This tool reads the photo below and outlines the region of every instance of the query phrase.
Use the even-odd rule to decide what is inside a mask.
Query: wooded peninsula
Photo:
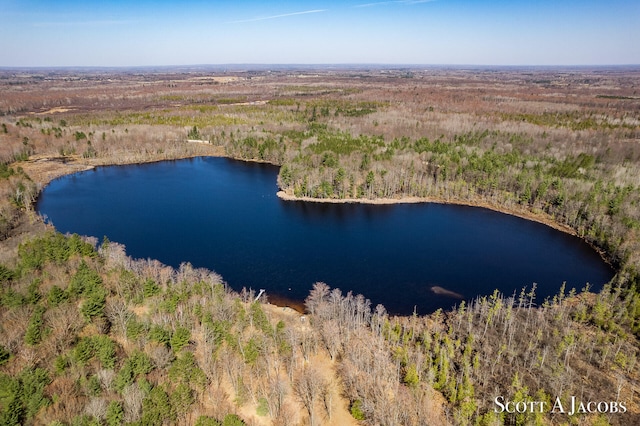
[[[640,425],[640,68],[376,67],[247,67],[243,66],[121,69],[0,69],[0,424],[93,425],[486,425]],[[279,165],[278,185],[282,198],[342,202],[442,202],[481,206],[539,221],[583,238],[615,269],[616,275],[600,292],[560,286],[555,297],[538,301],[533,283],[518,294],[489,293],[425,316],[396,317],[361,295],[317,282],[304,302],[304,313],[270,303],[252,289],[232,290],[217,273],[185,263],[175,268],[151,259],[132,259],[118,241],[58,233],[37,214],[34,205],[41,190],[54,178],[98,166],[162,161],[198,156],[220,156]]]

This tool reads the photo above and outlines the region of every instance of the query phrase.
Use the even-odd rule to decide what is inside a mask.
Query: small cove
[[[362,294],[376,304],[381,303],[392,313],[409,314],[415,310],[420,314],[450,307],[464,299],[490,294],[497,288],[508,295],[537,283],[538,302],[556,293],[564,281],[579,290],[588,282],[596,291],[613,276],[613,271],[585,242],[544,225],[482,208],[439,204],[403,204],[381,205],[314,203],[281,200],[276,196],[278,167],[223,158],[202,157],[192,159],[128,166],[108,166],[60,178],[50,183],[39,197],[37,208],[60,231],[108,238],[126,245],[128,255],[137,258],[154,258],[174,267],[184,262],[216,271],[236,290],[246,287],[263,288],[273,297],[299,302],[305,298],[314,282],[324,281],[331,287]]]

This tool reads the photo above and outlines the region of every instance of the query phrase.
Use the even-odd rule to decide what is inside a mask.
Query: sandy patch
[[[70,108],[56,107],[55,107],[45,111],[34,114],[39,115],[45,115],[58,113],[62,113],[75,110],[77,108],[68,107]]]
[[[268,101],[264,100],[258,100],[260,101],[254,101],[237,103],[229,104],[230,105],[235,106],[239,106],[258,105],[266,105]]]
[[[226,83],[235,82],[241,80],[241,77],[235,76],[204,76],[202,77],[196,77],[190,78],[186,81],[213,81],[219,83]]]
[[[92,169],[94,166],[82,161],[79,156],[56,156],[37,155],[29,157],[29,160],[17,163],[14,165],[21,167],[31,178],[35,182],[41,185],[45,185],[56,178],[75,173]]]

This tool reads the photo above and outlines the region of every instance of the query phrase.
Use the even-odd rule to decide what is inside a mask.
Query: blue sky
[[[274,2],[240,0],[232,2],[189,0],[184,1],[0,0],[0,66],[133,66],[219,64],[432,64],[489,65],[595,65],[640,64],[640,0],[581,1],[569,0],[522,1],[518,0],[438,0],[284,1]]]

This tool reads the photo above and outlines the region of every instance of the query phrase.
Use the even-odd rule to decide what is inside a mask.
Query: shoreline
[[[556,221],[552,217],[545,213],[538,213],[527,210],[523,210],[511,209],[494,205],[485,201],[471,201],[451,199],[447,199],[439,197],[414,197],[416,196],[393,198],[357,199],[351,198],[339,199],[304,197],[297,197],[284,191],[280,190],[276,193],[277,197],[285,201],[298,201],[320,203],[343,204],[360,204],[379,205],[410,204],[429,203],[433,204],[454,205],[482,208],[496,212],[517,217],[542,224],[569,235],[575,236],[590,246],[600,257],[609,266],[617,273],[618,269],[613,263],[608,253],[578,235],[578,233],[571,227]]]
[[[98,167],[120,166],[150,164],[165,161],[174,161],[200,157],[218,157],[233,158],[226,155],[223,148],[218,146],[213,146],[207,149],[211,152],[201,153],[185,153],[181,155],[159,157],[149,156],[145,158],[136,158],[131,161],[124,161],[118,158],[106,157],[99,159],[85,159],[78,155],[71,155],[67,156],[42,154],[30,156],[28,160],[11,163],[9,167],[22,168],[25,172],[38,187],[39,192],[53,180],[76,173],[92,170]]]
[[[496,206],[486,202],[476,201],[478,202],[434,197],[414,197],[416,196],[393,198],[359,199],[350,198],[340,199],[322,199],[310,197],[299,197],[292,195],[280,190],[275,194],[281,199],[287,201],[297,201],[321,203],[344,204],[358,204],[381,205],[404,204],[415,204],[424,203],[465,206],[483,208],[543,224],[557,230],[574,236],[578,236],[575,230],[567,225],[562,224],[545,214],[539,214],[529,211],[510,209]]]
[[[239,161],[265,163],[265,161],[237,158],[226,155],[223,147],[214,146],[206,152],[176,154],[175,156],[158,158],[151,156],[144,158],[137,158],[129,162],[109,157],[98,160],[84,159],[79,156],[39,155],[31,156],[28,160],[14,163],[10,166],[21,167],[37,185],[38,189],[37,200],[45,187],[53,180],[72,174],[105,166],[148,164],[163,161],[173,161],[201,157],[222,157]],[[369,199],[365,198],[325,199],[309,197],[297,197],[279,189],[275,195],[283,201],[297,201],[319,203],[344,204],[358,204],[381,205],[430,203],[435,204],[456,205],[483,208],[543,224],[561,232],[577,237],[588,244],[613,270],[617,271],[607,253],[580,237],[574,229],[569,226],[556,221],[549,215],[521,209],[512,209],[499,206],[480,200],[474,201],[451,199],[447,199],[440,197],[414,197],[383,198]]]

